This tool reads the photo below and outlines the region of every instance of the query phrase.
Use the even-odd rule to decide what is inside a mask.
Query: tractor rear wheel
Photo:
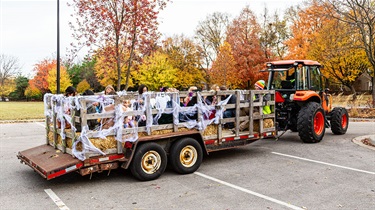
[[[349,117],[348,113],[346,109],[342,107],[335,107],[331,112],[330,114],[331,118],[330,123],[331,121],[331,129],[334,134],[339,135],[345,134],[348,128],[349,122]]]
[[[301,140],[306,143],[316,143],[321,141],[325,133],[325,120],[324,111],[322,107],[319,103],[313,102],[309,102],[303,106],[298,114],[297,127],[298,132]]]

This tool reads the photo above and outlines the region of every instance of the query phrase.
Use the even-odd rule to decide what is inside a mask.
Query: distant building
[[[372,90],[372,79],[368,72],[364,72],[366,73],[360,74],[362,75],[358,77],[354,85],[355,90],[359,92],[368,92]]]

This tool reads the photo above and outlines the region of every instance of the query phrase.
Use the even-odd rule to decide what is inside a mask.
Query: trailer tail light
[[[280,92],[276,91],[275,94],[275,102],[278,103],[283,103],[285,100],[282,96]]]
[[[133,146],[132,142],[127,141],[127,143],[126,141],[124,146],[127,150],[128,149],[132,148],[132,144]]]

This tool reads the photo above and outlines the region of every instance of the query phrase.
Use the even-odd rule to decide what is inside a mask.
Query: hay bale
[[[211,125],[207,126],[203,133],[204,137],[206,135],[216,135],[218,131],[218,125]]]

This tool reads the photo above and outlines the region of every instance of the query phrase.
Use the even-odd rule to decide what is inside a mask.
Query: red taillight
[[[276,91],[275,94],[275,102],[278,103],[282,103],[286,100],[282,97],[281,93]]]
[[[132,148],[132,143],[127,141],[127,143],[126,141],[124,146],[127,150],[128,149]]]

